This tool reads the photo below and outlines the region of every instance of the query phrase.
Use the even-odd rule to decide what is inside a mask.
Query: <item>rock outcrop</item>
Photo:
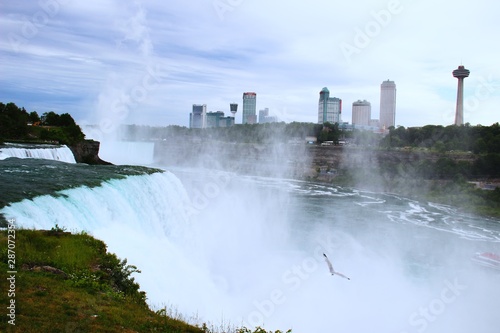
[[[85,140],[79,143],[69,146],[74,156],[77,163],[83,163],[97,165],[108,165],[112,163],[104,161],[99,157],[99,152],[100,142],[92,140]]]

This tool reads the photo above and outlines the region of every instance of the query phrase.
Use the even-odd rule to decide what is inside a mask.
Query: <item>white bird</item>
[[[324,256],[330,272],[332,276],[333,275],[337,275],[339,276],[347,279],[350,280],[350,278],[340,273],[335,271],[332,264],[328,258],[326,254],[323,253]]]

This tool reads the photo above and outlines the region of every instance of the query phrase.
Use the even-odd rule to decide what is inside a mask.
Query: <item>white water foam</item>
[[[55,224],[73,231],[87,231],[94,232],[114,224],[138,228],[149,235],[166,234],[171,234],[176,225],[183,225],[186,221],[187,215],[183,212],[189,200],[178,179],[169,172],[138,176],[129,176],[125,179],[115,179],[104,182],[101,186],[92,188],[82,187],[60,191],[57,196],[46,195],[24,200],[4,207],[0,212],[6,216],[15,217],[17,223],[26,228],[51,229]]]
[[[66,145],[60,147],[40,148],[24,148],[20,147],[4,148],[0,148],[0,161],[11,157],[22,158],[30,158],[41,159],[54,160],[69,163],[76,163],[74,156],[72,152]]]

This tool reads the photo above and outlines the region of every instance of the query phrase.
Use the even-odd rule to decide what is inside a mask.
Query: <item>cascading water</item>
[[[76,163],[74,156],[70,149],[66,146],[56,146],[58,147],[42,145],[28,146],[23,147],[22,145],[8,145],[4,147],[0,147],[0,161],[10,157],[23,158],[30,158],[41,159],[54,160],[69,163]]]
[[[58,196],[42,196],[5,206],[0,213],[7,217],[14,217],[19,226],[49,229],[56,224],[71,231],[84,230],[105,241],[112,252],[138,266],[142,273],[135,276],[145,292],[151,308],[172,307],[194,321],[229,322],[235,325],[264,326],[268,329],[291,329],[295,332],[472,332],[497,332],[500,322],[497,313],[500,303],[499,274],[474,265],[469,258],[477,251],[500,252],[500,229],[498,221],[462,214],[451,207],[413,201],[391,195],[364,192],[298,181],[238,176],[229,173],[179,169],[170,172],[133,176],[107,181],[97,188],[79,187],[62,191]],[[327,253],[335,269],[351,277],[350,281],[330,275],[321,253]]]
[[[14,217],[21,226],[29,228],[44,229],[49,229],[55,225],[65,226],[69,230],[97,232],[102,228],[106,228],[110,225],[117,224],[123,227],[139,228],[148,234],[154,235],[158,233],[165,234],[171,234],[176,224],[182,225],[187,221],[183,209],[188,199],[177,178],[169,173],[155,173],[150,175],[130,176],[125,179],[116,179],[108,180],[98,187],[89,188],[85,186],[67,190],[59,191],[56,196],[44,195],[14,203],[2,209],[2,214]]]

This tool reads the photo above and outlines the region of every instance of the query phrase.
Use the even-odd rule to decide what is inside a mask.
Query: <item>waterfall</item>
[[[12,145],[12,147],[9,146],[5,147],[0,147],[0,161],[10,157],[23,158],[29,158],[42,159],[55,160],[64,162],[69,163],[76,163],[74,156],[72,152],[66,145],[58,147],[52,146],[40,149],[41,145],[25,147],[18,145]]]

